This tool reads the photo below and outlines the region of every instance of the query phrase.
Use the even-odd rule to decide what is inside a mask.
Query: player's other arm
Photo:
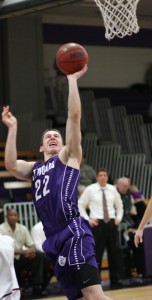
[[[149,222],[152,217],[152,199],[151,199],[146,209],[142,219],[140,223],[136,233],[134,237],[134,242],[136,247],[138,247],[139,243],[142,243],[143,239],[143,233],[145,225]]]
[[[5,148],[5,166],[7,170],[11,172],[14,176],[20,179],[26,180],[30,180],[31,179],[32,169],[34,162],[27,162],[23,160],[17,160],[17,150],[16,146],[17,130],[17,120],[12,114],[9,110],[9,106],[7,106],[3,108],[2,116],[2,120],[4,124],[8,127],[8,133]]]
[[[68,160],[70,164],[70,159],[72,159],[72,164],[74,161],[74,167],[79,168],[79,167],[81,160],[82,155],[81,142],[81,132],[80,128],[81,114],[81,105],[79,93],[77,84],[77,80],[82,76],[84,75],[87,70],[87,66],[85,66],[82,70],[71,75],[67,75],[69,86],[68,109],[68,117],[66,127],[66,148],[68,156]]]

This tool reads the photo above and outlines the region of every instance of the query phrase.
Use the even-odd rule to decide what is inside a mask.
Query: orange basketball
[[[88,64],[88,54],[84,47],[78,44],[74,43],[69,43],[62,45],[58,50],[56,54],[56,63],[59,70],[64,74],[72,74],[83,69],[84,65],[87,64]]]

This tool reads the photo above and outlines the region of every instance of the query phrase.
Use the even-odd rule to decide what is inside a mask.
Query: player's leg
[[[78,297],[75,299],[79,300],[81,299],[90,300],[111,300],[111,298],[107,297],[104,293],[102,289],[100,281],[99,270],[96,268],[90,265],[85,265],[82,269],[76,272],[75,275],[76,281],[81,290],[83,297],[79,297],[79,294]]]
[[[87,287],[81,290],[82,294],[83,294],[84,298],[79,298],[81,299],[90,300],[94,299],[95,300],[112,300],[112,299],[105,295],[102,289],[101,285],[94,285]]]

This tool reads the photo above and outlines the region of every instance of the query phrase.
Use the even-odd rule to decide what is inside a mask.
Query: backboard
[[[32,14],[37,12],[41,10],[46,10],[44,9],[51,8],[61,6],[67,4],[71,4],[77,1],[75,0],[61,0],[63,1],[55,0],[0,0],[0,17],[1,19],[4,18],[12,17],[20,15]]]

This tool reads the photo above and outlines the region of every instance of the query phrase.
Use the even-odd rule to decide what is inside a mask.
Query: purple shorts
[[[71,223],[66,226],[62,231],[58,232],[46,239],[46,240],[43,244],[43,248],[44,252],[48,255],[53,263],[54,267],[55,274],[59,283],[65,294],[69,300],[73,300],[77,298],[77,296],[80,292],[80,287],[77,283],[75,279],[75,272],[80,270],[86,264],[94,267],[98,269],[95,256],[95,244],[93,236],[88,222],[81,217],[77,217],[72,220]]]

